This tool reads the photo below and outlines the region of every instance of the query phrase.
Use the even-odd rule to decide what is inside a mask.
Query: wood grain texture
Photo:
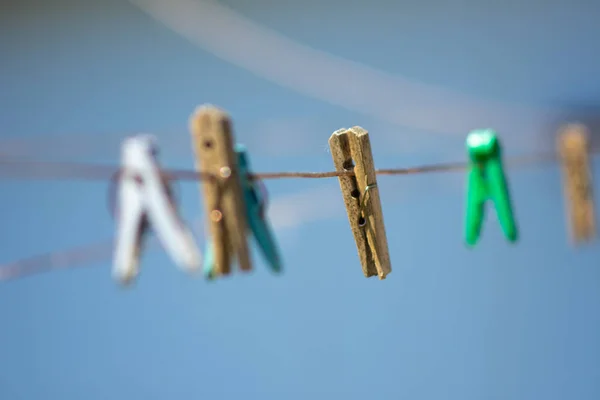
[[[237,159],[234,152],[234,140],[231,121],[227,113],[211,105],[205,105],[197,108],[191,118],[190,127],[195,154],[197,170],[215,174],[217,183],[211,180],[201,180],[206,214],[212,240],[215,259],[215,272],[217,276],[230,274],[231,266],[236,256],[240,267],[244,272],[252,269],[247,241],[247,222],[243,195],[237,167]]]
[[[365,277],[377,276],[383,280],[391,271],[391,265],[383,216],[376,176],[368,132],[359,126],[348,129],[341,129],[333,133],[329,140],[332,157],[336,171],[354,171],[356,176],[342,176],[338,177],[351,228],[355,241],[360,261]],[[371,186],[368,191],[367,186]]]
[[[591,240],[596,236],[596,221],[592,179],[589,163],[589,136],[585,126],[578,124],[570,124],[563,127],[559,132],[557,144],[560,157],[567,218],[571,243],[577,244]]]

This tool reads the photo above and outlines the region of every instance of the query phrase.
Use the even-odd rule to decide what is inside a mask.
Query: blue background
[[[124,290],[110,279],[110,250],[83,263],[86,268],[57,271],[1,284],[0,303],[0,399],[91,400],[213,398],[297,399],[338,397],[348,399],[597,399],[600,395],[600,273],[597,244],[574,249],[568,243],[558,166],[544,166],[508,170],[522,239],[516,246],[505,242],[492,212],[479,247],[468,251],[463,244],[463,173],[378,178],[394,272],[385,281],[363,278],[336,179],[266,181],[271,194],[270,212],[286,261],[285,275],[275,278],[257,256],[254,272],[210,283],[182,274],[162,251],[147,252],[137,284]],[[8,0],[0,5],[0,152],[48,159],[118,162],[120,139],[142,131],[158,135],[165,167],[192,168],[187,121],[195,106],[209,101],[228,110],[234,119],[237,138],[249,146],[255,171],[332,170],[326,139],[336,128],[360,125],[369,130],[377,166],[390,168],[465,159],[464,138],[469,129],[491,126],[500,130],[508,156],[553,149],[557,123],[578,119],[594,129],[600,119],[598,6],[591,1],[416,1],[225,1],[219,6],[198,0],[173,0],[158,8],[171,11],[171,20],[184,16],[199,29],[215,29],[213,36],[185,38],[136,6],[123,0]],[[40,253],[110,241],[114,227],[106,207],[107,182],[6,180],[2,182],[1,259],[6,263]],[[228,22],[209,13],[235,11],[266,29],[260,36],[279,34],[320,51],[314,63],[291,65],[292,58],[274,56],[278,41],[254,49],[248,31],[237,38]],[[182,212],[189,224],[201,231],[202,208],[196,184],[179,183]],[[226,54],[243,55],[246,65]]]

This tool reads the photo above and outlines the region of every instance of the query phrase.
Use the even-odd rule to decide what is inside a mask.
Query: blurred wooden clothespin
[[[349,220],[365,277],[377,276],[383,280],[391,271],[391,266],[382,209],[377,185],[376,174],[368,132],[359,126],[348,129],[341,129],[333,133],[329,140],[330,147],[335,169],[341,172],[354,172],[354,176],[350,175],[339,176],[339,181]]]
[[[572,244],[579,244],[583,242],[592,240],[596,235],[596,225],[595,208],[593,196],[593,184],[589,161],[589,135],[586,127],[580,124],[568,124],[560,129],[557,142],[558,152],[560,156],[563,179],[563,184],[566,207],[566,212]]]
[[[201,181],[204,197],[204,205],[212,241],[207,243],[204,271],[208,277],[216,277],[230,274],[232,261],[236,256],[242,272],[252,270],[250,255],[246,237],[248,226],[243,191],[238,166],[238,157],[234,149],[234,136],[232,130],[232,124],[228,115],[217,107],[205,105],[197,108],[190,120],[190,127],[196,160],[196,169],[205,173],[212,174],[214,179]]]
[[[189,271],[199,270],[201,263],[201,256],[191,233],[185,226],[178,215],[168,185],[162,175],[156,158],[158,150],[153,136],[141,135],[124,140],[122,147],[122,169],[119,175],[116,243],[114,256],[113,275],[118,281],[124,284],[131,282],[137,275],[140,255],[144,237],[152,226],[163,246],[177,264]]]

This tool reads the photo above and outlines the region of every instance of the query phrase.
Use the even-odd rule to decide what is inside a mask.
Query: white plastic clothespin
[[[154,136],[140,135],[125,140],[122,145],[122,172],[119,178],[117,228],[113,270],[113,277],[123,284],[130,283],[137,275],[143,237],[152,225],[161,244],[179,266],[190,272],[199,270],[201,265],[201,254],[191,233],[178,216],[168,185],[162,177],[156,156],[158,151]]]

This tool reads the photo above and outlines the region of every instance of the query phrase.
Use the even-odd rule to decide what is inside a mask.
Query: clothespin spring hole
[[[360,215],[358,220],[358,224],[361,228],[362,227],[366,225],[366,220],[364,216],[363,215],[364,201],[362,201],[360,203],[360,207],[359,211]],[[360,199],[360,192],[357,188],[351,191],[351,196],[356,199]],[[364,200],[364,196],[366,194],[366,190],[363,196],[363,200]]]
[[[364,215],[364,210],[366,202],[366,198],[369,193],[370,190],[376,188],[378,184],[374,183],[366,186],[360,205],[359,211],[361,215],[358,222],[359,226],[363,226],[366,225],[366,220],[363,215]]]
[[[364,207],[364,198],[368,191],[370,187],[368,185],[363,194],[363,198],[360,204],[360,211],[359,209],[360,216],[358,220],[358,224],[361,228],[366,225],[366,220],[363,215]],[[353,159],[349,159],[343,162],[343,167],[345,171],[350,172],[354,171],[355,165]],[[350,192],[351,197],[356,199],[360,199],[361,195],[360,191],[357,187]],[[357,182],[355,177],[353,177],[354,182],[354,186],[357,186]]]
[[[344,161],[343,166],[344,170],[347,171],[353,171],[355,166],[354,161],[351,159],[347,159],[349,160]]]

